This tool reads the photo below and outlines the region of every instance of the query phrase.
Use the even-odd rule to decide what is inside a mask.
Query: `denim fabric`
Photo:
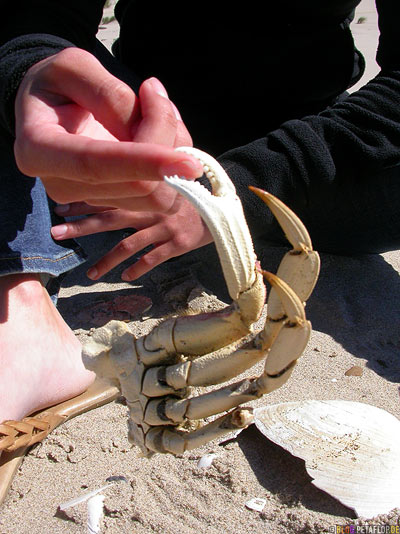
[[[78,244],[71,240],[57,242],[52,239],[50,232],[51,225],[64,221],[53,214],[53,202],[48,198],[40,180],[26,177],[19,172],[15,164],[11,145],[4,142],[4,137],[0,149],[0,276],[19,273],[46,273],[52,276],[57,276],[77,266],[86,260],[86,255]]]

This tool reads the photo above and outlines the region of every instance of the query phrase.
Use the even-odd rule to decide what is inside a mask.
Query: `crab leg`
[[[248,289],[243,291],[236,302],[220,311],[180,317],[169,319],[156,327],[146,336],[137,341],[137,350],[143,362],[147,365],[154,365],[158,363],[165,363],[172,355],[181,354],[196,355],[207,354],[227,345],[250,333],[252,324],[259,318],[265,300],[265,287],[262,281],[262,277],[258,272],[255,283]]]
[[[182,422],[186,419],[196,420],[205,418],[218,413],[229,410],[239,405],[253,400],[280,387],[289,377],[298,358],[304,350],[311,332],[311,324],[306,319],[303,304],[291,288],[284,282],[271,273],[263,272],[280,297],[285,313],[285,318],[281,322],[279,333],[271,340],[268,335],[268,329],[257,336],[247,350],[240,350],[233,354],[233,358],[245,359],[253,352],[253,361],[266,357],[265,369],[261,377],[254,379],[245,379],[239,382],[197,397],[176,400],[176,397],[168,397],[161,400],[155,399],[147,403],[144,415],[144,421],[151,426],[177,424]],[[209,372],[214,374],[214,369],[211,365]],[[239,373],[234,371],[233,376]]]
[[[146,448],[155,452],[169,452],[175,454],[182,454],[186,451],[195,449],[207,443],[212,440],[222,437],[237,430],[245,428],[253,422],[252,410],[244,408],[235,410],[223,416],[193,432],[184,432],[157,427],[153,428],[146,434],[145,443]]]
[[[302,221],[280,200],[269,193],[260,189],[250,186],[249,189],[262,199],[272,212],[280,225],[293,248],[283,258],[276,274],[280,279],[285,281],[295,292],[303,303],[307,301],[313,290],[319,275],[320,265],[320,259],[318,253],[313,250],[310,237]],[[269,315],[277,319],[282,313],[282,306],[276,291],[272,290],[268,298]]]
[[[250,333],[252,325],[260,316],[265,300],[265,287],[261,275],[256,269],[256,259],[251,238],[245,219],[241,203],[236,194],[234,186],[219,163],[207,154],[197,149],[182,147],[176,150],[190,153],[202,162],[204,171],[212,186],[213,195],[198,182],[191,182],[175,177],[165,177],[165,181],[187,198],[199,211],[214,237],[229,293],[233,300],[233,304],[218,312],[170,319],[155,327],[151,333],[135,342],[135,349],[138,359],[146,366],[169,363],[177,359],[177,354],[200,355],[210,353],[235,341]]]

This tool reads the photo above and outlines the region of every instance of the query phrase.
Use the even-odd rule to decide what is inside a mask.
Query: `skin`
[[[36,411],[71,398],[85,391],[94,379],[94,374],[84,368],[81,357],[81,345],[56,309],[36,274],[20,274],[0,277],[0,364],[1,368],[0,379],[0,422],[7,420],[18,420],[27,415]]]
[[[191,180],[202,175],[201,165],[188,155],[174,152],[173,147],[189,137],[182,121],[178,121],[174,108],[158,80],[151,80],[159,97],[146,101],[146,93],[142,91],[143,105],[129,87],[106,71],[93,55],[79,49],[69,48],[40,62],[29,69],[18,90],[15,108],[16,126],[15,157],[19,169],[28,176],[40,176],[50,197],[60,203],[84,201],[89,204],[143,211],[166,212],[173,210],[177,194],[161,182],[164,175],[179,174]]]
[[[16,131],[15,154],[18,167],[29,176],[40,176],[50,197],[62,204],[65,214],[92,214],[90,218],[68,225],[62,237],[84,235],[112,229],[131,227],[140,231],[123,241],[96,264],[97,278],[147,244],[155,244],[154,249],[127,271],[127,279],[136,278],[167,259],[210,241],[211,237],[194,209],[161,180],[164,175],[179,174],[191,179],[202,174],[201,165],[188,155],[174,152],[174,146],[191,144],[191,139],[178,113],[160,82],[154,78],[144,82],[137,97],[127,86],[107,73],[92,55],[78,49],[68,49],[29,68],[19,89],[16,102]],[[55,308],[41,284],[39,275],[26,273],[0,277],[0,421],[16,419],[84,392],[95,376],[84,368],[81,357],[81,347],[74,334]]]
[[[137,279],[164,261],[205,245],[212,241],[211,235],[201,219],[189,202],[183,200],[177,212],[173,214],[136,213],[121,209],[117,210],[99,208],[100,212],[96,213],[96,209],[85,204],[76,204],[69,206],[65,214],[72,215],[92,214],[90,217],[56,226],[52,228],[52,235],[57,239],[73,238],[105,231],[127,228],[135,228],[137,232],[121,241],[89,269],[87,275],[93,280],[97,280],[119,264],[149,245],[153,245],[152,250],[144,255],[135,263],[122,273],[122,280],[129,281]]]
[[[64,216],[91,215],[91,217],[52,227],[52,237],[57,240],[80,237],[105,231],[132,228],[138,230],[135,234],[123,240],[88,270],[88,277],[96,281],[113,268],[144,248],[153,245],[153,249],[122,273],[122,280],[129,281],[138,278],[166,260],[202,246],[212,241],[210,233],[192,206],[163,183],[157,183],[157,188],[146,197],[136,198],[110,198],[125,189],[126,184],[113,183],[107,191],[108,198],[97,198],[105,195],[102,191],[88,192],[89,198],[82,202],[74,202],[65,190],[69,191],[67,181],[60,184],[60,180],[52,178],[45,178],[40,174],[50,195],[59,202],[69,202],[58,207],[57,214]],[[125,129],[134,130],[134,141],[149,147],[149,143],[157,143],[157,150],[163,147],[192,146],[192,140],[175,106],[169,100],[166,90],[159,81],[153,78],[144,82],[139,91],[140,111],[140,120],[136,118],[134,108],[123,120],[130,124]],[[162,171],[168,175],[181,174],[180,169],[164,166]],[[165,204],[170,205],[171,195],[175,199],[167,214],[163,213]],[[86,192],[80,183],[79,195],[83,196]],[[98,131],[96,135],[108,136],[108,133]],[[146,183],[143,187],[153,186],[154,181]],[[60,186],[59,192],[53,193],[55,187]],[[122,138],[127,133],[118,133]],[[138,182],[129,184],[137,187]],[[155,91],[159,98],[154,98]],[[115,106],[115,96],[112,101]]]

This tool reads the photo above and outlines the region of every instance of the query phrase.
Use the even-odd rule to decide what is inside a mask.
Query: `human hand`
[[[112,209],[104,207],[93,207],[83,203],[77,203],[56,208],[57,213],[64,216],[92,215],[91,216],[52,227],[52,234],[55,239],[69,239],[102,232],[130,228],[138,229],[136,233],[122,240],[111,250],[91,267],[88,272],[88,277],[95,281],[122,262],[152,244],[153,248],[122,273],[122,280],[129,281],[137,279],[155,267],[173,257],[178,256],[212,242],[212,237],[208,229],[197,212],[187,200],[183,199],[177,212],[173,214],[158,214],[149,212],[137,213],[121,209]]]
[[[92,205],[103,205],[132,210],[165,212],[175,208],[176,193],[160,194],[159,187],[165,187],[162,181],[163,176],[177,174],[192,179],[203,174],[198,162],[187,154],[174,152],[172,147],[179,141],[182,134],[182,127],[178,122],[172,103],[155,89],[149,104],[141,107],[133,91],[125,84],[113,76],[88,52],[75,48],[68,48],[38,63],[29,69],[21,84],[17,95],[15,111],[16,123],[15,157],[20,170],[28,176],[40,176],[50,197],[60,203],[84,201]],[[143,102],[149,94],[152,84],[151,80],[142,86]]]
[[[146,247],[153,245],[152,249],[122,273],[122,278],[127,281],[136,279],[170,258],[181,255],[211,242],[212,237],[201,218],[191,204],[179,195],[174,203],[174,212],[166,214],[147,212],[134,212],[124,209],[114,209],[110,206],[93,206],[86,203],[73,203],[56,207],[56,213],[66,217],[91,215],[89,217],[52,227],[52,234],[55,239],[68,239],[101,232],[130,228],[138,230],[135,234],[124,239],[89,269],[88,276],[95,281],[116,266]],[[157,79],[150,79],[143,83],[139,92],[142,119],[136,128],[135,140],[139,142],[156,142],[172,146],[191,145],[192,141],[178,111],[170,101],[164,87]],[[171,194],[171,188],[163,182],[154,193],[165,198]],[[171,110],[171,105],[174,112],[174,119],[162,121],[152,119]],[[160,100],[157,95],[165,97]]]

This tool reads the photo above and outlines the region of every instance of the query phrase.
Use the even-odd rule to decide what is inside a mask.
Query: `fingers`
[[[164,87],[158,79],[154,78],[150,78],[141,85],[139,92],[139,96],[141,107],[142,119],[133,139],[137,142],[153,142],[168,146],[174,146],[177,126],[177,119],[172,104]]]
[[[190,135],[175,104],[170,101],[166,90],[160,81],[155,78],[151,78],[142,83],[139,93],[141,106],[142,120],[135,135],[135,141],[142,142],[152,142],[174,147],[181,146],[192,146],[192,140]]]
[[[153,92],[159,98],[143,108],[146,113],[140,142],[132,142],[132,133],[137,128],[140,117],[137,99],[129,87],[110,75],[92,55],[82,50],[70,48],[40,62],[29,70],[19,88],[16,101],[16,131],[15,154],[18,167],[25,174],[33,177],[56,178],[92,185],[120,183],[142,180],[159,181],[166,175],[178,174],[190,178],[201,177],[202,171],[200,163],[187,154],[175,153],[173,149],[177,128],[177,121],[169,100]],[[166,103],[171,111],[159,115],[159,129],[154,125],[157,107],[166,108]],[[64,202],[56,196],[58,187],[54,186],[52,196],[56,201]],[[67,189],[76,190],[78,185],[69,183]],[[125,189],[121,196],[131,196]],[[107,198],[108,190],[104,190],[103,198]]]
[[[72,203],[64,204],[60,204],[56,206],[54,210],[57,215],[66,217],[75,216],[87,215],[99,213],[109,210],[114,209],[109,206],[92,206],[84,202],[74,202]]]
[[[192,146],[193,142],[191,137],[185,125],[182,120],[178,120],[177,127],[176,135],[174,145],[176,147],[188,146]]]
[[[187,227],[182,229],[182,220],[179,224],[175,221],[176,216],[170,216],[174,220],[168,224],[167,220],[168,216],[161,215],[159,222],[149,226],[122,241],[93,266],[95,270],[89,269],[88,276],[92,279],[97,279],[122,262],[153,244],[152,249],[144,254],[132,265],[123,271],[121,278],[125,281],[136,280],[162,263],[172,258],[210,243],[213,239],[207,228],[202,224],[201,220],[193,222],[189,229]]]
[[[90,53],[78,48],[68,48],[48,58],[33,66],[23,80],[23,88],[27,87],[30,94],[45,90],[51,94],[52,104],[65,103],[66,100],[77,104],[83,109],[87,110],[118,139],[127,141],[131,140],[131,129],[139,113],[139,106],[135,95],[131,88],[108,72],[98,60]]]
[[[100,232],[125,228],[137,228],[138,232],[124,239],[119,243],[94,265],[88,272],[89,278],[96,280],[125,260],[152,245],[154,247],[123,272],[122,279],[129,281],[136,279],[167,260],[212,242],[212,237],[209,231],[191,204],[183,199],[178,212],[171,215],[161,214],[155,214],[151,212],[135,213],[125,210],[108,210],[90,217],[56,226],[52,228],[52,234],[55,239],[67,239]]]
[[[172,252],[174,248],[168,240],[171,236],[168,228],[161,222],[157,224],[158,219],[163,220],[162,216],[158,217],[150,213],[136,214],[132,217],[132,213],[121,210],[112,210],[89,217],[55,226],[50,230],[54,239],[69,239],[97,233],[125,228],[144,227],[144,230],[124,239],[119,243],[94,265],[88,272],[89,279],[98,279],[122,262],[149,246],[155,243],[167,241],[166,245],[160,245],[148,253],[133,266],[128,269],[129,275],[129,280],[140,277],[157,265],[174,256]]]
[[[168,260],[185,252],[183,251],[179,252],[170,240],[155,247],[150,251],[145,254],[131,266],[122,273],[121,278],[125,281],[131,281],[139,279],[140,277],[149,272],[154,268]]]
[[[158,223],[164,217],[150,212],[138,213],[134,213],[127,210],[114,209],[106,208],[105,210],[90,217],[85,217],[78,220],[70,221],[51,227],[51,233],[54,239],[72,239],[97,233],[129,228],[134,228],[138,230],[150,227]],[[72,216],[73,208],[64,216]],[[95,208],[89,206],[91,212]],[[79,203],[77,203],[77,211],[79,208]],[[82,208],[86,205],[82,202]]]
[[[89,278],[96,280],[121,263],[145,248],[166,238],[165,231],[161,223],[146,230],[140,231],[133,235],[126,238],[121,241],[95,264],[87,273]],[[152,269],[155,265],[149,266],[152,264],[150,255],[148,270],[141,270],[142,274]],[[134,278],[124,276],[123,272],[122,279],[126,281],[131,280]],[[147,262],[142,260],[142,264]],[[166,258],[158,263],[165,261]]]
[[[58,127],[54,129],[51,125],[46,127],[32,139],[27,138],[25,143],[21,142],[15,148],[15,154],[18,166],[22,172],[28,176],[46,178],[58,177],[69,181],[96,185],[140,180],[161,181],[165,175],[172,176],[176,174],[188,178],[200,177],[203,171],[199,162],[187,154],[176,152],[170,147],[145,143],[118,142],[97,140],[66,133],[60,133]]]
[[[132,227],[128,218],[125,218],[120,215],[116,216],[115,213],[118,210],[108,210],[91,217],[88,217],[54,226],[51,229],[51,234],[54,239],[62,240],[75,238],[98,233]]]
[[[134,212],[138,212],[149,211],[159,213],[174,213],[179,207],[180,202],[175,193],[168,190],[168,187],[163,183],[157,183],[156,189],[144,196],[135,194],[135,184],[133,183],[130,190],[124,197],[115,198],[87,198],[87,202],[93,205],[103,205],[107,203],[113,207]],[[146,182],[141,183],[148,189],[150,188]],[[130,191],[135,195],[133,196],[129,196]],[[99,192],[94,191],[94,195]]]
[[[102,207],[106,206],[125,209],[132,211],[141,211],[169,212],[174,208],[176,201],[177,194],[166,184],[162,182],[148,182],[142,181],[108,185],[104,185],[101,187],[83,184],[76,190],[72,190],[67,180],[61,180],[57,178],[42,178],[43,183],[49,196],[59,203],[66,204],[80,202],[84,201],[92,206]]]

